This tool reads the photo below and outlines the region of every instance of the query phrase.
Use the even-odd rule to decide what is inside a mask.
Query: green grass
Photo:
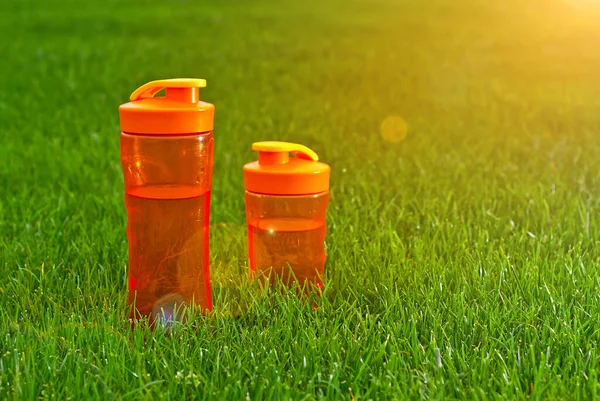
[[[396,399],[598,399],[600,362],[600,226],[600,30],[598,5],[585,1],[365,0],[291,1],[149,1],[3,0],[0,6],[0,376],[0,399],[127,399],[134,398],[311,399],[315,398]],[[127,250],[117,108],[135,88],[149,80],[177,76],[201,77],[209,80],[201,98],[216,104],[214,181],[211,216],[211,251],[215,312],[169,333],[131,330],[126,326],[126,278]],[[328,217],[327,287],[318,311],[289,294],[256,297],[248,284],[241,166],[255,157],[249,146],[254,140],[292,140],[313,148],[332,168],[331,200]],[[383,141],[379,125],[388,116],[401,116],[408,123],[408,136],[400,144]]]

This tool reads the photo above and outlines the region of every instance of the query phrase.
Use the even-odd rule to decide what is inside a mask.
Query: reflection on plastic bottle
[[[155,302],[153,307],[151,319],[152,321],[165,326],[171,326],[174,320],[181,321],[183,311],[183,307],[185,303],[185,298],[179,294],[171,293],[162,297]]]

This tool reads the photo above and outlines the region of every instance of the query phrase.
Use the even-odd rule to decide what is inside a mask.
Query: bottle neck
[[[262,151],[264,152],[259,152],[258,160],[260,165],[276,165],[285,164],[289,162],[289,152],[266,152]]]

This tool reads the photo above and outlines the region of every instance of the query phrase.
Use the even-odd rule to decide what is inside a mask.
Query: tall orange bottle
[[[296,280],[302,287],[309,283],[321,288],[324,273],[325,257],[326,214],[329,197],[330,167],[326,164],[319,162],[317,154],[305,146],[284,142],[259,142],[253,144],[252,149],[258,152],[258,160],[244,165],[244,179],[250,268],[252,277],[258,275],[272,280],[277,276],[289,285]]]
[[[207,86],[202,79],[171,79],[150,82],[134,91],[129,102],[119,107],[121,130],[121,155],[126,193],[125,200],[128,217],[127,232],[129,244],[128,299],[132,318],[149,317],[153,323],[158,318],[169,322],[183,305],[195,305],[206,311],[212,309],[209,268],[209,210],[213,163],[213,137],[214,105],[199,100],[199,88]],[[164,88],[165,96],[153,97]]]

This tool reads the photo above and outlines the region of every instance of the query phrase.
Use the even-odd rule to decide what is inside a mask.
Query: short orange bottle
[[[206,86],[205,80],[196,79],[172,79],[149,82],[132,93],[130,102],[120,106],[121,138],[121,155],[126,193],[125,200],[128,217],[127,231],[129,246],[128,297],[132,318],[149,317],[153,323],[158,319],[169,321],[183,305],[195,305],[206,311],[212,309],[209,270],[209,210],[213,163],[213,135],[214,105],[199,101],[199,88]],[[164,88],[165,97],[153,97]]]
[[[317,154],[305,146],[284,142],[259,142],[252,145],[253,150],[258,151],[258,160],[244,165],[244,179],[250,268],[252,277],[257,275],[263,279],[269,278],[272,283],[276,276],[290,286],[296,279],[302,287],[309,283],[321,288],[326,256],[325,252],[326,214],[329,197],[329,187],[330,167],[326,164],[319,162]]]

